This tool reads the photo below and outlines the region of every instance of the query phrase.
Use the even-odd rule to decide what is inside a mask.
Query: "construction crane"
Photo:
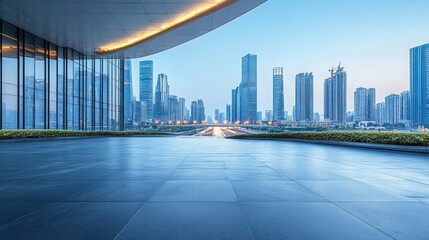
[[[344,67],[341,67],[341,61],[340,61],[338,66],[336,70],[334,66],[330,69],[328,70],[331,74],[331,78],[332,77],[338,72],[340,72],[344,70]]]

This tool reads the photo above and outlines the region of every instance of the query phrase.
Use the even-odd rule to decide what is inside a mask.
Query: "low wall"
[[[429,154],[429,147],[423,146],[415,146],[401,145],[379,144],[368,143],[354,142],[328,141],[324,140],[311,140],[303,139],[281,138],[239,138],[246,140],[270,140],[281,141],[298,142],[314,144],[320,144],[342,146],[364,148],[383,150],[394,151],[404,152],[417,153]]]

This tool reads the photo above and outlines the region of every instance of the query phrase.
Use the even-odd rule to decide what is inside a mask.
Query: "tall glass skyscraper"
[[[133,102],[132,104],[133,94],[132,79],[131,60],[129,59],[125,59],[124,62],[124,124],[127,126],[131,126],[133,123]]]
[[[185,121],[186,119],[186,109],[185,98],[179,98],[179,121]]]
[[[346,122],[347,110],[347,75],[343,67],[339,66],[336,70],[332,69],[331,72],[331,77],[325,80],[324,85],[324,118],[336,122]]]
[[[277,67],[273,69],[273,121],[277,121],[284,120],[284,93],[283,72],[283,68],[281,67]]]
[[[230,104],[226,104],[226,120],[229,124],[231,121],[231,106]]]
[[[429,57],[429,43],[424,45],[420,46],[410,49],[410,94],[411,100],[410,104],[411,110],[411,119],[414,124],[425,124],[429,123]]]
[[[239,95],[240,97],[239,91],[239,87],[238,87],[232,90],[232,95],[231,112],[231,122],[236,123],[234,122],[240,121],[240,100]]]
[[[179,104],[178,97],[174,95],[169,95],[169,104],[168,102],[169,110],[169,114],[168,121],[174,124],[176,124],[177,121],[180,121],[179,114]]]
[[[401,121],[406,122],[408,122],[410,119],[410,91],[405,91],[400,94],[400,117]]]
[[[255,123],[257,119],[257,56],[252,54],[248,54],[242,58],[242,80],[240,84],[240,121],[243,123],[247,122],[251,123]]]
[[[192,101],[191,104],[191,123],[197,123],[197,101]]]
[[[153,61],[141,61],[139,64],[140,96],[140,102],[146,106],[145,111],[147,111],[141,115],[146,117],[141,121],[145,121],[150,120],[154,117],[153,110]]]
[[[159,74],[158,76],[155,94],[155,99],[154,120],[159,122],[160,123],[167,123],[169,120],[169,87],[167,77],[167,75],[163,74]]]
[[[313,81],[313,77],[312,73],[301,73],[296,75],[295,96],[295,121],[312,121],[314,116],[314,110]]]
[[[202,99],[199,99],[197,102],[197,117],[196,119],[198,123],[202,123],[204,122],[206,117],[205,114],[205,110],[204,103]]]

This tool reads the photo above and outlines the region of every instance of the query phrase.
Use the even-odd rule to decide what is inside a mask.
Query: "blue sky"
[[[301,72],[314,72],[315,111],[323,113],[323,80],[330,75],[327,70],[341,62],[348,74],[348,110],[353,110],[353,92],[358,87],[375,87],[377,91],[377,102],[384,101],[384,97],[391,93],[397,93],[409,89],[409,48],[429,42],[429,19],[428,15],[429,1],[417,0],[361,0],[357,1],[345,0],[303,0],[297,1],[269,0],[261,6],[233,21],[201,37],[161,53],[133,61],[133,79],[135,96],[138,96],[138,60],[153,60],[155,79],[158,73],[168,74],[171,93],[186,98],[188,107],[192,100],[200,98],[205,102],[207,115],[214,115],[214,108],[225,109],[225,104],[230,102],[231,89],[237,86],[241,79],[241,57],[249,53],[258,54],[258,111],[272,109],[272,67],[283,66],[285,70],[285,110],[290,112],[294,104],[294,89],[295,75]]]

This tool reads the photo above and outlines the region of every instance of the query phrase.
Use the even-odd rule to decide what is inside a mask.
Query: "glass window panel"
[[[49,119],[50,123],[49,126],[52,130],[57,128],[57,49],[55,45],[51,44],[49,44]]]
[[[78,59],[79,59],[79,55],[76,51],[74,54],[73,74],[74,72],[73,85],[73,129],[77,130],[80,129],[79,121],[80,105],[79,97],[80,85],[80,73],[81,75],[80,67]]]
[[[93,74],[91,70],[89,70],[93,68],[92,67],[88,67],[88,69],[86,72],[86,124],[87,122],[86,126],[88,130],[92,129],[92,120],[93,96]],[[88,65],[92,65],[92,61],[87,61],[87,63]]]
[[[63,48],[58,48],[58,53],[57,51],[58,56],[58,60],[57,64],[58,70],[58,78],[57,99],[57,103],[58,115],[57,113],[58,121],[57,119],[59,129],[64,129],[64,94],[64,69]]]
[[[36,43],[35,48],[35,105],[34,103],[35,109],[35,129],[41,129],[45,128],[45,51],[44,44],[45,44],[44,40],[36,37],[35,42]]]
[[[26,33],[25,36],[25,50],[24,54],[25,60],[24,59],[25,64],[24,75],[24,127],[31,129],[35,127],[34,123],[35,121],[34,103],[35,101],[35,58],[34,35]]]
[[[11,25],[3,22],[2,29],[3,29],[2,38],[2,83],[3,92],[2,97],[2,128],[7,129],[13,129],[18,127],[17,119],[17,111],[18,107],[17,102],[17,96],[18,90],[17,86],[18,82],[18,50],[17,33],[17,29]]]

